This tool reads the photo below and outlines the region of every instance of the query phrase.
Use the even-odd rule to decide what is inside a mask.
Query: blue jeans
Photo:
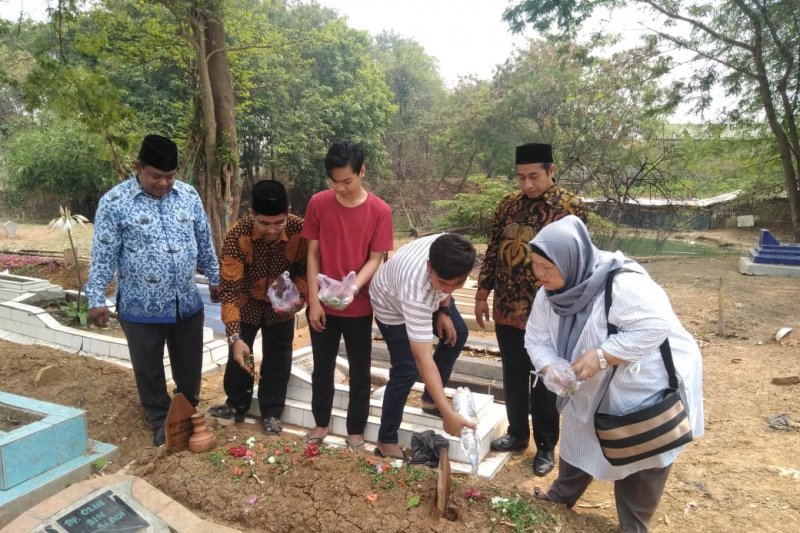
[[[384,395],[381,422],[378,438],[380,443],[393,444],[398,443],[398,430],[402,421],[403,411],[409,394],[419,374],[412,352],[405,325],[387,325],[376,320],[378,326],[389,350],[391,363],[390,376]],[[468,337],[468,329],[454,303],[451,299],[450,309],[452,321],[458,337],[454,346],[447,345],[444,340],[440,339],[433,353],[433,358],[439,371],[443,387],[447,384],[454,365]],[[427,390],[423,394],[423,401],[433,402]],[[437,334],[434,317],[433,332]]]

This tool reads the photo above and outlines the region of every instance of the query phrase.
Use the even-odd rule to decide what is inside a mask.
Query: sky
[[[440,72],[447,86],[454,87],[462,76],[474,75],[483,79],[491,79],[497,65],[509,58],[517,47],[524,46],[527,39],[536,36],[530,28],[524,35],[513,35],[502,18],[503,12],[514,0],[383,0],[317,0],[319,4],[336,10],[340,16],[346,17],[350,26],[376,35],[384,31],[392,31],[404,37],[412,38],[425,48],[425,52],[437,59]],[[614,12],[613,16],[606,12],[598,14],[589,23],[596,28],[609,25],[609,19],[614,20],[614,29],[622,34],[624,43],[633,46],[644,31],[644,24],[637,21],[642,17],[633,9]],[[8,19],[16,19],[21,11],[36,19],[42,20],[48,4],[57,0],[0,0],[0,15]],[[682,109],[672,119],[679,122],[701,120]],[[689,72],[676,72],[676,76],[687,75]]]

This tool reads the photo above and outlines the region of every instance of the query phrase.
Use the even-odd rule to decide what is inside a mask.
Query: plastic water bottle
[[[460,447],[467,457],[472,468],[472,474],[477,476],[479,456],[479,446],[476,431],[470,428],[465,427],[461,429],[460,442]],[[477,423],[477,416],[473,398],[470,389],[466,387],[459,387],[456,392],[453,398],[453,406],[455,411],[465,418]]]

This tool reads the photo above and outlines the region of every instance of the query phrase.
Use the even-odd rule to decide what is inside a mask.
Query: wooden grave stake
[[[437,488],[437,510],[440,518],[444,518],[449,501],[451,489],[451,470],[447,447],[443,447],[439,449],[439,464]]]
[[[169,452],[178,452],[187,449],[189,439],[192,435],[193,427],[191,416],[197,412],[196,410],[182,393],[178,393],[172,399],[165,423],[165,435],[166,445]]]

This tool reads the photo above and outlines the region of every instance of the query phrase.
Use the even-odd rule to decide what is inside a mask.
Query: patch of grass
[[[496,511],[497,515],[494,519],[498,522],[507,524],[513,527],[515,531],[520,533],[524,532],[541,531],[540,527],[551,527],[557,525],[552,516],[544,510],[539,508],[533,501],[518,496],[514,499],[500,498],[496,498],[492,500],[492,508]]]
[[[216,451],[206,454],[206,458],[210,461],[213,467],[217,470],[222,470],[224,467],[224,462],[223,453]]]

